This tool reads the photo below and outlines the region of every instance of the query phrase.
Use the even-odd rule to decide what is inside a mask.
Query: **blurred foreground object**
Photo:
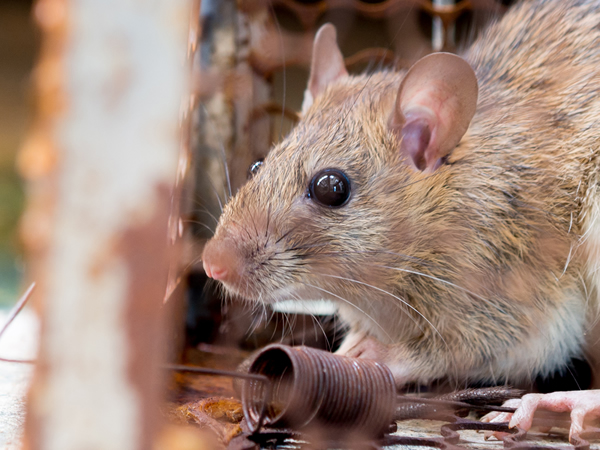
[[[186,38],[191,3],[187,0],[136,1],[132,0],[39,0],[33,14],[43,33],[40,58],[34,76],[37,99],[37,120],[19,156],[19,170],[28,183],[28,207],[22,219],[21,232],[28,256],[30,278],[40,282],[34,299],[41,318],[42,333],[39,359],[29,397],[24,447],[34,449],[151,449],[160,428],[159,404],[163,390],[160,366],[165,353],[164,301],[169,270],[177,254],[179,236],[178,204],[181,187],[176,185],[185,170],[178,170],[180,142],[180,106],[187,93]]]

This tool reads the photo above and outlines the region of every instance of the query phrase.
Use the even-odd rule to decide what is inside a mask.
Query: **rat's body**
[[[426,57],[407,74],[388,72],[348,77],[329,36],[317,38],[309,88],[301,122],[290,135],[269,154],[260,170],[227,205],[215,236],[202,255],[209,275],[222,281],[229,292],[254,300],[269,302],[279,299],[328,298],[338,304],[340,316],[350,325],[351,334],[342,346],[342,353],[379,359],[391,367],[398,383],[426,383],[443,376],[459,382],[475,381],[518,382],[562,368],[570,358],[590,350],[585,338],[596,318],[600,289],[600,1],[547,0],[520,4],[482,35],[465,56],[476,75],[480,90],[466,67],[449,56]],[[331,208],[306,195],[314,174],[327,167],[341,170],[350,179],[351,196],[343,206]]]

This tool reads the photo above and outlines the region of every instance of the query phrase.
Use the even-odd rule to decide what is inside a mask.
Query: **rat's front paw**
[[[363,333],[351,333],[346,338],[340,347],[336,352],[336,354],[356,358],[360,358],[369,359],[384,363],[388,353],[388,346],[387,346],[376,339]]]
[[[557,412],[570,412],[571,424],[569,436],[570,441],[579,436],[583,430],[584,419],[600,418],[600,390],[593,390],[589,391],[579,391],[557,392],[546,394],[526,394],[521,400],[517,400],[518,404],[510,399],[504,406],[517,407],[515,414],[499,413],[491,413],[485,416],[482,420],[486,422],[500,422],[509,421],[509,427],[513,427],[517,426],[522,429],[527,430],[531,428],[534,414],[537,409],[542,409]]]
[[[387,366],[391,371],[397,387],[401,387],[410,382],[415,380],[416,376],[408,359],[404,355],[403,349],[398,346],[384,344],[380,341],[364,333],[350,333],[336,352],[337,354],[349,357],[368,359],[376,361]]]

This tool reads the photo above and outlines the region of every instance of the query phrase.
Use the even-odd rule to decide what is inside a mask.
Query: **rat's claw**
[[[493,412],[488,414],[481,419],[482,422],[491,423],[498,423],[509,422],[511,414],[509,413],[497,412]],[[499,440],[506,434],[498,431],[484,431],[484,439],[487,440],[493,436],[494,437]]]
[[[571,418],[571,425],[569,433],[569,440],[572,441],[572,436],[579,436],[583,430],[583,424],[585,416],[589,413],[594,411],[581,407],[575,407],[571,412],[570,416]],[[600,412],[598,409],[600,405],[596,405],[596,416]]]
[[[538,407],[539,403],[543,396],[543,394],[528,394],[522,397],[520,404],[515,412],[512,416],[509,423],[509,428],[513,428],[518,425],[521,428],[528,431],[531,427],[535,411]]]
[[[511,419],[512,415],[511,413],[496,411],[484,415],[481,419],[482,422],[487,423],[489,422],[494,423],[508,422]],[[516,408],[520,407],[521,399],[511,399],[504,402],[503,407]]]
[[[509,421],[511,417],[511,413],[499,412],[495,412],[497,411],[493,412],[492,412],[485,415],[481,418],[481,422],[486,423],[496,423],[505,422]]]
[[[485,423],[497,423],[508,422],[513,415],[510,413],[498,411],[494,411],[487,414],[481,418],[481,421]],[[483,431],[483,437],[486,441],[492,437],[494,437],[500,441],[507,433],[503,433],[499,431]],[[518,407],[521,402],[521,398],[514,398],[504,402],[503,406],[509,408],[514,408]]]
[[[511,419],[512,415],[511,413],[495,411],[487,414],[481,418],[481,421],[485,423],[500,423],[507,422]],[[493,437],[500,440],[507,434],[505,433],[494,431],[484,431],[484,438],[486,441]],[[521,399],[511,399],[504,402],[503,406],[506,407],[516,408],[520,405]]]
[[[600,417],[600,390],[585,391],[556,392],[548,394],[528,394],[523,397],[520,405],[511,419],[509,425],[511,428],[517,426],[522,429],[527,430],[531,428],[534,413],[538,409],[542,409],[557,412],[570,412],[571,424],[569,436],[569,440],[573,443],[573,438],[578,436],[583,430],[584,419],[596,418]]]

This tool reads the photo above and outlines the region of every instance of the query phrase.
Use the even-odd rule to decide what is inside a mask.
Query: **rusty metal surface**
[[[517,429],[509,429],[506,423],[483,423],[474,415],[492,411],[511,411],[515,409],[499,406],[505,399],[521,395],[521,391],[504,387],[471,389],[433,397],[394,395],[368,387],[373,381],[360,370],[345,374],[354,380],[347,380],[339,362],[345,360],[351,363],[349,367],[361,361],[313,350],[276,345],[266,349],[254,357],[249,374],[196,366],[169,367],[174,370],[199,374],[206,381],[208,376],[220,375],[231,378],[246,378],[266,375],[272,382],[271,389],[249,389],[253,381],[247,382],[241,405],[238,400],[207,398],[187,403],[185,411],[200,427],[214,429],[228,449],[325,449],[436,448],[454,450],[467,448],[476,449],[570,449],[583,450],[599,448],[600,429],[588,427],[582,435],[574,437],[572,444],[568,444],[567,434],[527,432]],[[335,429],[322,424],[307,427],[297,421],[272,420],[285,416],[285,408],[295,408],[304,422],[311,422],[311,416],[320,414],[300,407],[320,395],[317,409],[324,410],[344,406],[347,410],[340,414],[336,413],[336,420],[347,419],[343,433],[334,433]],[[365,410],[362,395],[380,403],[390,399],[397,406],[393,422],[391,416],[379,415],[379,437],[366,433],[355,421]],[[568,415],[539,411],[536,415],[533,426],[567,428],[570,422]],[[501,433],[500,440],[483,441],[483,431]],[[326,390],[335,384],[339,385],[340,396]],[[297,382],[285,384],[286,374],[298,378]],[[210,365],[219,364],[217,358],[205,362]],[[243,407],[245,419],[241,420],[240,407]],[[295,390],[299,392],[300,397],[289,394]],[[315,383],[325,383],[320,389]],[[262,413],[264,420],[256,417]],[[330,362],[323,364],[325,358]]]

